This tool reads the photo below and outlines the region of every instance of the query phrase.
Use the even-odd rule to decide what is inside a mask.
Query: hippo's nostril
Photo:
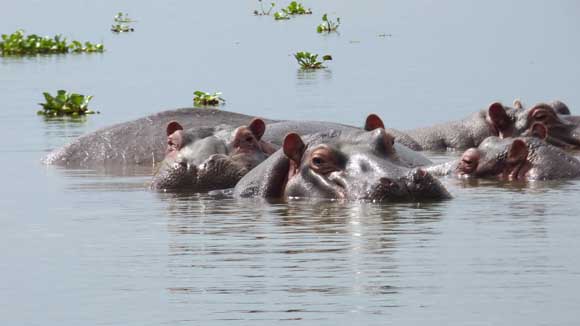
[[[390,187],[391,186],[394,184],[393,180],[392,180],[388,178],[383,177],[382,179],[381,177],[379,181],[381,185]]]

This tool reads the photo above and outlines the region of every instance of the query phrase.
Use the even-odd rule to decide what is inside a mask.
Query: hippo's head
[[[482,142],[478,148],[472,148],[465,151],[458,162],[454,165],[453,172],[462,177],[497,178],[504,180],[537,180],[554,179],[574,177],[580,175],[580,162],[562,150],[543,141],[547,138],[548,131],[547,127],[540,123],[534,123],[530,129],[530,135],[525,137],[502,139],[498,137],[489,137]]]
[[[263,120],[256,118],[251,121],[249,125],[239,127],[232,132],[226,131],[217,132],[201,129],[185,131],[178,122],[169,123],[166,130],[167,136],[167,143],[166,156],[153,179],[152,188],[157,189],[180,189],[192,191],[206,191],[233,187],[240,178],[276,150],[271,145],[260,140],[265,130],[265,124]]]
[[[439,181],[426,172],[418,168],[412,169],[399,165],[393,137],[380,127],[370,131],[333,131],[311,135],[306,144],[297,133],[290,133],[284,138],[282,151],[269,159],[241,180],[236,189],[236,193],[241,196],[261,195],[265,197],[284,198],[316,198],[381,201],[406,200],[432,200],[450,198],[449,194]]]
[[[530,108],[526,109],[520,106],[520,108],[513,110],[515,134],[512,136],[526,135],[530,133],[532,126],[536,123],[542,123],[547,128],[547,133],[546,142],[558,147],[568,149],[576,149],[580,148],[580,137],[578,125],[570,115],[568,107],[562,101],[554,101],[549,104],[545,103],[539,103]]]

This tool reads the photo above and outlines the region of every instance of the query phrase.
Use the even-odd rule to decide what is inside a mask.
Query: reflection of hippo
[[[158,189],[178,189],[198,192],[233,187],[241,177],[265,159],[277,149],[271,145],[261,140],[266,128],[264,121],[256,118],[251,121],[248,126],[239,127],[233,131],[225,130],[215,133],[211,130],[197,128],[184,131],[182,126],[176,122],[169,123],[166,130],[167,136],[167,147],[166,156],[154,177],[151,188]]]
[[[459,160],[431,167],[427,170],[437,175],[444,175],[448,174],[460,177],[489,177],[507,180],[542,180],[572,178],[580,176],[580,161],[565,152],[561,149],[546,143],[547,129],[543,124],[535,123],[529,131],[533,136],[503,139],[496,137],[490,137],[485,140],[476,148],[472,148],[465,151]]]
[[[555,101],[550,104],[538,104],[528,109],[524,109],[520,102],[516,101],[513,108],[505,107],[499,103],[493,103],[485,110],[478,112],[463,120],[444,123],[430,127],[416,129],[407,131],[407,134],[418,142],[424,150],[461,149],[476,147],[486,138],[490,136],[497,136],[501,138],[518,136],[524,134],[536,122],[543,122],[547,128],[549,136],[546,141],[559,147],[570,148],[580,148],[580,137],[575,129],[578,124],[570,121],[564,114],[569,111],[566,105],[559,101]]]
[[[336,199],[383,201],[400,200],[433,200],[450,198],[449,194],[439,182],[428,173],[420,169],[411,167],[409,155],[413,151],[398,153],[393,141],[393,137],[380,127],[372,131],[330,131],[311,135],[305,144],[299,135],[291,133],[284,138],[283,149],[277,152],[246,175],[236,186],[234,194],[240,197],[288,198],[297,197],[306,197]]]
[[[236,127],[244,124],[251,120],[251,116],[214,109],[194,109],[188,108],[166,111],[135,120],[106,127],[82,136],[70,143],[50,153],[43,159],[43,163],[61,165],[71,167],[100,167],[107,164],[115,165],[142,164],[152,165],[163,160],[166,146],[165,127],[172,121],[179,121],[185,129],[195,128],[204,129],[209,132],[217,132],[224,129],[232,130]],[[276,121],[270,120],[265,120],[266,123],[271,123]]]

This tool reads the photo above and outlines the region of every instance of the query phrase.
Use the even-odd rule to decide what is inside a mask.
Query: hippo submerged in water
[[[542,123],[535,123],[530,130],[530,136],[502,139],[498,137],[490,137],[483,141],[478,147],[466,150],[458,160],[438,165],[428,168],[431,173],[438,175],[449,175],[464,178],[496,178],[502,180],[542,180],[575,178],[580,176],[580,161],[562,150],[545,142],[548,136],[548,130]]]
[[[202,109],[185,108],[181,109],[165,111],[132,121],[117,124],[94,131],[78,138],[66,145],[49,153],[42,161],[46,164],[52,164],[75,168],[80,167],[96,168],[106,165],[152,165],[160,162],[164,159],[166,146],[166,126],[173,121],[179,121],[185,129],[203,129],[209,133],[215,133],[225,130],[231,131],[237,127],[245,124],[253,118],[252,116],[214,109]],[[277,121],[264,119],[265,124]]]
[[[278,148],[261,140],[267,126],[262,119],[255,118],[246,126],[239,127],[232,132],[225,130],[215,133],[211,130],[197,128],[186,130],[177,122],[170,122],[166,128],[167,140],[166,156],[153,179],[152,189],[160,189],[185,190],[199,192],[217,189],[231,188],[249,171],[264,160]]]
[[[212,129],[198,128],[186,130],[177,122],[170,122],[166,129],[168,145],[166,155],[153,179],[152,188],[160,190],[172,190],[200,192],[234,187],[237,181],[276,150],[282,143],[285,133],[297,131],[307,134],[326,129],[336,132],[353,132],[361,129],[343,125],[325,122],[312,122],[308,121],[294,122],[290,121],[274,123],[266,126],[263,120],[255,118],[246,126],[242,126],[230,132],[226,129],[216,132]],[[425,166],[432,162],[420,154],[414,152],[405,146],[394,142],[392,137],[392,146],[400,153],[396,158],[408,166]],[[365,124],[365,130],[372,130],[385,127],[382,121],[377,115],[372,114],[367,117]],[[272,141],[264,141],[265,137]]]
[[[409,151],[398,152],[394,137],[381,128],[377,128],[371,131],[332,131],[314,134],[304,139],[295,133],[289,133],[284,139],[282,148],[243,177],[233,190],[236,197],[256,197],[285,199],[292,198],[311,198],[383,201],[415,201],[448,199],[450,195],[437,179],[421,168],[415,168],[416,153]]]
[[[540,103],[526,110],[518,99],[514,103],[514,107],[507,107],[498,102],[492,103],[487,109],[476,113],[462,120],[449,122],[429,127],[415,129],[405,132],[425,150],[465,149],[478,146],[486,137],[495,136],[502,138],[524,135],[535,122],[541,122],[548,128],[549,136],[546,141],[556,146],[564,148],[580,148],[580,136],[577,129],[580,121],[575,121],[573,117],[568,117],[569,111],[566,105],[558,100],[548,104]]]

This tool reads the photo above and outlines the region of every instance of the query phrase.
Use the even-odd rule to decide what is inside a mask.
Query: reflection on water
[[[441,203],[376,204],[353,202],[240,200],[197,194],[156,193],[147,189],[155,166],[71,170],[40,164],[40,156],[86,132],[167,109],[190,106],[193,90],[222,91],[227,101],[226,110],[277,119],[327,120],[356,125],[371,111],[380,115],[389,127],[402,130],[460,118],[495,100],[508,103],[517,96],[529,104],[560,98],[576,113],[580,80],[577,2],[514,2],[354,1],[310,2],[314,14],[279,23],[270,17],[253,17],[256,1],[128,1],[115,9],[106,1],[20,1],[0,9],[0,29],[3,34],[22,28],[29,32],[103,42],[107,51],[102,54],[0,58],[0,87],[3,91],[0,115],[0,168],[3,172],[0,202],[0,325],[221,325],[235,322],[246,325],[272,325],[281,320],[310,325],[577,325],[579,270],[578,258],[580,181],[507,183],[498,181],[442,179],[455,198]],[[61,89],[94,95],[94,108],[102,112],[81,122],[34,116],[43,93]],[[291,54],[301,50],[334,56],[321,71],[301,71]],[[110,18],[120,10],[139,19],[139,30],[129,35],[115,35],[109,31]],[[340,34],[320,35],[314,31],[323,11],[342,19]],[[427,153],[435,163],[457,158],[461,152]]]

